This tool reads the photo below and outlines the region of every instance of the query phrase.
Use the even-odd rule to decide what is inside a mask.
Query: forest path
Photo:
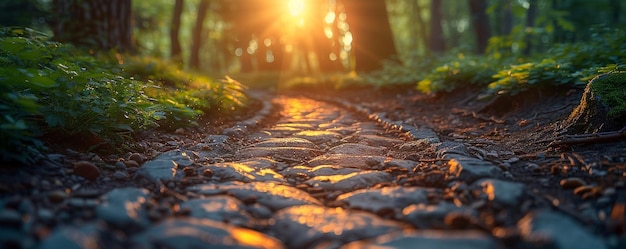
[[[510,173],[490,162],[471,155],[467,147],[460,141],[441,141],[429,127],[414,127],[385,121],[384,117],[363,115],[358,107],[334,104],[305,97],[280,95],[272,98],[280,117],[253,129],[250,120],[225,130],[223,134],[208,134],[199,141],[166,151],[128,171],[131,180],[116,179],[114,173],[96,181],[116,181],[118,185],[105,193],[80,194],[80,189],[57,201],[38,204],[58,216],[45,218],[55,228],[42,240],[40,248],[94,248],[89,243],[105,248],[201,248],[219,245],[252,248],[358,248],[381,246],[401,248],[538,248],[549,242],[560,248],[605,248],[605,242],[578,224],[573,217],[549,209],[550,205],[526,190],[525,184],[509,181]],[[270,115],[268,107],[261,111]],[[47,222],[39,219],[34,224]]]

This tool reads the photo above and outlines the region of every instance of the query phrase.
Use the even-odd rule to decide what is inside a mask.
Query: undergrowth
[[[173,128],[197,125],[196,121],[199,115],[218,110],[231,110],[245,104],[243,85],[229,77],[219,82],[200,75],[186,73],[157,60],[124,56],[114,54],[95,57],[72,46],[50,41],[47,35],[28,28],[2,28],[0,34],[0,161],[31,164],[37,161],[45,147],[42,138],[49,134],[64,137],[74,137],[82,135],[97,136],[105,143],[120,145],[135,131],[154,127]]]
[[[483,90],[483,96],[513,95],[536,88],[559,86],[567,86],[584,85],[592,78],[612,67],[620,67],[626,64],[626,33],[619,29],[597,28],[592,30],[593,35],[589,41],[582,43],[558,44],[544,53],[539,53],[529,57],[513,54],[506,58],[497,54],[471,55],[458,51],[451,51],[445,54],[429,55],[408,55],[409,60],[405,63],[389,62],[384,63],[382,70],[359,75],[362,84],[366,84],[377,87],[392,85],[414,86],[423,93],[434,94],[453,91],[458,88],[469,87],[476,87]]]

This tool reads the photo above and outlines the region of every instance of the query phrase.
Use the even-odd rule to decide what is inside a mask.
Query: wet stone
[[[439,158],[441,158],[447,155],[454,154],[465,156],[469,156],[469,153],[467,148],[463,143],[447,141],[444,141],[444,142],[433,144],[435,148],[436,153]]]
[[[344,194],[337,197],[337,201],[342,201],[348,203],[349,207],[373,212],[374,213],[383,213],[388,210],[395,211],[400,211],[409,205],[413,204],[428,203],[428,193],[434,193],[435,189],[431,189],[416,187],[410,187],[394,186],[392,187],[385,187],[378,189],[363,189]]]
[[[425,127],[415,128],[417,127],[407,126],[405,124],[404,128],[407,129],[409,134],[416,140],[423,139],[427,139],[433,142],[434,143],[439,142],[439,139],[436,133],[431,129]]]
[[[246,208],[244,204],[236,198],[228,196],[213,196],[203,199],[195,199],[184,202],[180,204],[180,208],[190,210],[189,216],[194,218],[209,219],[235,225],[248,225],[251,219],[245,210]]]
[[[383,219],[370,213],[359,211],[350,211],[339,208],[329,208],[321,206],[304,205],[287,208],[277,212],[273,219],[275,222],[269,228],[272,232],[290,248],[312,248],[322,243],[336,243],[340,245],[351,241],[373,237],[392,232],[401,230],[402,226],[395,222]]]
[[[159,180],[164,180],[181,179],[183,176],[182,172],[178,172],[177,170],[179,166],[183,167],[190,166],[194,163],[190,156],[192,154],[186,151],[178,150],[173,150],[162,153],[152,160],[145,162],[139,169],[136,174],[154,181]]]
[[[377,156],[370,156],[352,155],[330,154],[326,154],[314,158],[308,161],[309,166],[328,165],[335,165],[341,167],[347,167],[365,169],[378,169],[385,161],[387,157]]]
[[[284,163],[278,162],[269,158],[262,157],[258,157],[256,158],[252,158],[241,161],[238,161],[237,163],[245,165],[255,169],[274,169],[287,167],[283,164]]]
[[[381,147],[379,146],[390,148],[400,144],[404,143],[404,141],[397,139],[393,138],[389,138],[376,135],[356,135],[346,139],[347,141],[355,143],[363,143],[367,145],[377,147]]]
[[[256,169],[246,165],[238,163],[219,163],[217,164],[209,165],[201,168],[201,172],[207,169],[209,169],[213,172],[213,176],[222,181],[239,181],[243,182],[262,181],[269,181],[284,182],[284,178],[271,169]]]
[[[387,182],[392,182],[395,178],[389,173],[378,171],[362,171],[360,172],[354,172],[349,174],[343,175],[316,176],[306,181],[307,184],[314,187],[319,187],[327,191],[340,191],[344,192],[371,187],[377,184]]]
[[[101,219],[117,227],[124,228],[138,228],[147,226],[149,223],[147,215],[147,210],[146,206],[149,198],[149,190],[129,187],[128,187],[115,189],[109,192],[102,197],[101,198],[102,203],[96,208],[96,215]]]
[[[302,175],[306,175],[307,177],[322,176],[339,175],[343,175],[361,171],[360,169],[352,168],[345,168],[332,165],[320,165],[313,167],[303,166],[299,165],[299,166],[290,167],[280,172],[284,177],[289,178],[293,178],[298,177]]]
[[[296,147],[312,149],[317,149],[317,146],[315,144],[308,140],[300,138],[270,138],[270,139],[257,143],[250,145],[250,147]]]
[[[449,167],[448,172],[452,175],[463,181],[472,182],[482,178],[498,178],[502,176],[502,171],[500,168],[489,162],[474,158],[460,155],[452,154],[446,154],[443,158],[451,160],[447,163]]]
[[[435,205],[427,204],[416,204],[410,205],[403,209],[404,220],[415,226],[416,228],[425,229],[437,228],[437,229],[445,227],[444,221],[446,216],[452,213],[467,213],[471,214],[473,211],[470,209],[462,207],[458,207],[452,203],[446,202],[441,202]]]
[[[608,247],[603,240],[595,235],[573,219],[563,214],[554,211],[540,210],[528,214],[519,221],[517,225],[522,236],[527,242],[540,244],[551,243],[555,249],[575,249],[596,248],[600,249]]]
[[[474,230],[462,231],[421,230],[419,231],[407,231],[400,233],[394,233],[377,237],[373,239],[352,242],[341,247],[341,249],[382,248],[417,248],[440,249],[476,249],[499,248],[495,240],[490,236],[483,232]]]
[[[0,247],[7,248],[35,248],[35,244],[34,240],[30,236],[30,235],[19,230],[14,228],[0,227]],[[48,246],[47,248],[52,248]],[[43,248],[42,246],[38,248]]]
[[[174,249],[197,248],[285,248],[281,242],[274,238],[249,229],[236,227],[231,225],[207,219],[187,218],[180,218],[178,219],[169,219],[158,224],[137,235],[132,238],[132,248],[167,248]]]
[[[153,181],[164,180],[181,179],[183,175],[177,172],[178,164],[171,160],[151,160],[142,165],[136,173],[139,176],[144,177]]]
[[[310,196],[308,193],[294,187],[268,182],[256,182],[244,184],[232,182],[234,183],[216,185],[216,184],[199,185],[188,188],[190,190],[202,194],[209,195],[224,194],[228,194],[235,197],[240,200],[253,200],[273,210],[277,210],[292,206],[310,204],[321,205],[321,203],[316,199]]]
[[[121,245],[113,245],[111,241],[105,242],[102,238],[102,232],[103,228],[93,222],[79,227],[60,227],[53,230],[49,236],[43,239],[38,248],[43,249],[58,249],[56,248],[79,249],[104,248],[121,248]]]
[[[295,159],[309,159],[322,154],[322,151],[315,149],[296,147],[251,147],[240,150],[236,155],[241,158],[266,157],[288,158]]]
[[[384,169],[390,169],[388,168],[394,169],[392,168],[400,169],[408,171],[412,171],[416,167],[418,163],[416,161],[408,160],[397,159],[393,159],[384,163]]]
[[[294,136],[308,140],[316,144],[320,144],[332,142],[333,140],[337,140],[343,137],[339,134],[334,132],[326,131],[316,131],[308,130],[306,131],[302,131],[294,134]]]
[[[482,179],[473,183],[473,187],[480,189],[487,197],[489,201],[493,202],[495,206],[502,207],[513,207],[519,205],[524,195],[525,190],[524,188],[524,184],[515,182],[511,182],[502,180],[494,179]]]
[[[350,155],[371,156],[384,155],[384,149],[380,147],[374,147],[366,145],[353,143],[345,143],[332,148],[327,152],[330,154],[341,154]]]

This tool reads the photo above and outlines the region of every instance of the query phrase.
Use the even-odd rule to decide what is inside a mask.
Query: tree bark
[[[436,53],[440,53],[445,51],[445,41],[443,33],[442,20],[443,18],[441,6],[441,0],[431,0],[431,9],[430,32],[430,41],[429,46],[431,51]]]
[[[132,17],[131,0],[53,0],[51,6],[54,17],[51,23],[55,41],[68,42],[77,45],[90,47],[95,49],[104,50],[115,49],[120,52],[130,52],[134,51],[133,37],[132,32]]]
[[[200,69],[200,50],[202,46],[203,40],[204,26],[204,22],[208,8],[209,4],[209,0],[201,0],[199,4],[197,14],[196,23],[193,29],[192,36],[192,42],[189,67],[192,69]]]
[[[174,10],[172,18],[172,23],[170,27],[170,31],[171,51],[170,57],[172,61],[177,64],[183,64],[182,55],[182,50],[179,38],[179,33],[181,21],[181,17],[183,10],[183,0],[176,0],[175,3]]]
[[[352,46],[352,50],[356,61],[355,70],[359,72],[367,72],[376,70],[382,67],[381,62],[385,59],[391,58],[397,55],[389,22],[384,0],[343,0],[344,8],[346,12],[348,24],[353,37]]]
[[[536,16],[537,8],[537,0],[530,0],[529,3],[529,8],[526,14],[526,24],[525,22],[526,29],[532,29],[534,26]],[[526,32],[524,38],[525,42],[525,47],[523,51],[523,55],[527,56],[531,53],[533,46],[533,40],[532,38],[533,34],[529,32]]]
[[[490,28],[489,19],[486,12],[487,4],[487,0],[469,0],[470,14],[475,34],[476,34],[477,53],[481,54],[485,53],[486,49],[488,45],[488,41],[491,35]]]

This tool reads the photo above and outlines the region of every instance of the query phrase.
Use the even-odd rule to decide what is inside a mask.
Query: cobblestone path
[[[280,119],[263,127],[250,128],[243,125],[227,129],[223,134],[207,135],[200,143],[188,144],[162,153],[127,172],[131,177],[125,187],[117,187],[105,193],[61,198],[73,211],[63,212],[84,218],[60,217],[61,221],[40,244],[40,248],[209,248],[363,248],[606,248],[606,242],[567,214],[549,208],[545,201],[534,198],[521,183],[508,181],[510,174],[505,168],[471,156],[462,142],[439,141],[437,135],[426,127],[392,126],[385,128],[377,118],[370,119],[344,106],[296,96],[279,96],[274,100],[280,111]],[[38,219],[52,218],[39,215]]]

